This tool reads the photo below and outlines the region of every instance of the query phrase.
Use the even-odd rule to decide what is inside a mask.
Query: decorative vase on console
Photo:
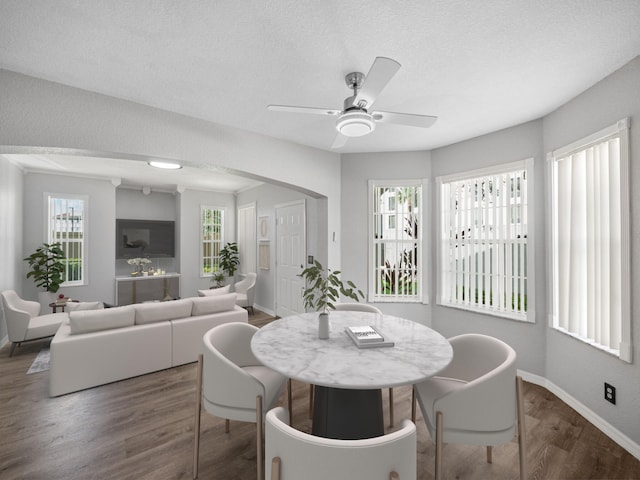
[[[135,265],[136,269],[131,275],[134,276],[142,276],[144,271],[144,266],[152,261],[147,258],[138,257],[136,258],[132,258],[126,261],[130,265]]]
[[[316,260],[312,266],[306,268],[300,275],[306,282],[307,288],[303,291],[303,296],[305,308],[310,308],[316,311],[320,312],[318,316],[318,334],[320,339],[328,339],[330,335],[329,310],[334,309],[334,305],[339,299],[341,295],[359,302],[364,296],[361,290],[357,289],[354,283],[350,281],[343,282],[339,277],[341,271],[333,271],[328,268],[325,268]]]

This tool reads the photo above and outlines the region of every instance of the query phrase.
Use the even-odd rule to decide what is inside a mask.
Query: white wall
[[[236,199],[234,195],[214,192],[208,192],[187,189],[180,195],[179,209],[180,227],[178,231],[179,241],[179,251],[181,280],[180,296],[185,297],[197,296],[197,289],[208,289],[212,284],[210,277],[201,277],[199,270],[199,258],[201,249],[200,240],[200,206],[204,205],[223,208],[225,212],[224,221],[224,242],[236,242]]]
[[[616,122],[625,117],[631,117],[630,144],[631,226],[631,284],[632,290],[631,309],[634,363],[628,364],[616,358],[551,329],[547,329],[547,360],[546,377],[585,405],[640,445],[640,361],[640,304],[638,297],[640,282],[640,189],[632,187],[640,185],[640,57],[636,57],[633,61],[600,82],[544,119],[544,151],[548,152],[584,137]],[[603,385],[605,381],[617,387],[617,406],[603,400]]]
[[[427,322],[446,336],[469,332],[485,333],[503,339],[514,347],[518,354],[518,368],[541,378],[603,430],[640,458],[640,423],[637,419],[640,406],[640,303],[634,294],[632,300],[632,330],[635,359],[632,365],[549,328],[547,323],[546,258],[546,152],[570,143],[614,123],[624,117],[631,116],[631,185],[640,185],[640,96],[640,56],[545,118],[438,149],[424,156],[424,162],[431,162],[431,167],[416,165],[414,159],[407,153],[343,155],[342,176],[343,214],[342,270],[345,277],[355,279],[358,285],[366,285],[366,230],[365,178],[398,178],[431,176],[432,206],[435,201],[434,177],[526,158],[534,157],[535,221],[535,300],[536,324],[530,324],[434,305],[418,313],[430,316]],[[637,293],[640,283],[640,190],[631,188],[631,272],[632,292]],[[385,312],[404,315],[410,318],[416,314],[415,305],[390,306],[379,304]],[[614,407],[603,399],[603,384],[606,380],[617,388],[618,402]],[[436,280],[435,259],[435,243],[431,245],[432,279]],[[435,295],[435,283],[431,282],[431,300]]]
[[[256,285],[254,302],[261,310],[272,313],[276,310],[275,306],[276,258],[275,216],[276,206],[294,201],[305,200],[306,209],[305,213],[307,230],[306,245],[307,255],[313,255],[325,265],[327,261],[326,248],[319,249],[318,238],[327,238],[327,222],[319,221],[322,217],[327,218],[321,211],[326,208],[326,201],[309,196],[294,190],[274,185],[267,184],[239,193],[236,199],[239,205],[255,202],[257,219],[266,215],[269,219],[269,228],[268,239],[270,243],[270,266],[269,270],[261,269],[256,270],[258,275]],[[261,236],[258,229],[258,242]]]
[[[140,189],[117,187],[116,192],[116,216],[113,220],[114,229],[116,219],[130,219],[153,220],[176,221],[176,237],[179,232],[177,218],[177,195],[173,193],[152,191],[148,195],[144,195]],[[152,259],[154,268],[161,268],[169,272],[179,272],[179,253],[178,244],[176,239],[176,258]],[[115,260],[116,266],[116,275],[128,275],[133,269],[124,259]]]
[[[470,332],[484,333],[501,339],[510,344],[518,353],[518,367],[531,373],[542,375],[545,370],[545,270],[544,179],[544,155],[542,149],[542,122],[538,120],[496,132],[432,151],[432,172],[434,179],[439,176],[530,158],[534,158],[534,176],[528,180],[533,183],[535,203],[528,207],[534,211],[533,232],[529,231],[528,242],[533,242],[535,258],[535,302],[528,301],[528,309],[535,309],[537,323],[533,324],[496,317],[433,304],[432,314],[434,327],[447,337]],[[433,241],[431,268],[434,282],[437,278],[436,257],[436,245]],[[432,205],[436,206],[435,185],[432,189]],[[433,232],[433,238],[437,238],[437,232]],[[434,210],[434,222],[437,217]],[[433,293],[435,299],[435,283]]]
[[[94,180],[67,176],[30,173],[25,176],[23,201],[24,209],[24,256],[28,255],[46,240],[45,205],[44,192],[54,193],[88,195],[89,201],[85,231],[87,241],[92,252],[85,266],[88,277],[88,285],[62,288],[59,292],[76,299],[85,300],[100,300],[113,304],[115,292],[115,209],[116,205],[115,188],[109,180]],[[32,279],[23,279],[22,288],[25,298],[37,299],[37,289]]]
[[[33,152],[35,147],[41,147],[47,151],[60,147],[64,153],[79,153],[116,158],[127,158],[141,161],[153,158],[179,161],[185,164],[221,166],[233,171],[246,172],[255,178],[299,189],[313,196],[327,197],[328,231],[338,231],[340,224],[340,161],[339,155],[196,119],[19,74],[0,69],[0,153]],[[329,264],[336,266],[340,264],[340,244],[330,244],[327,237],[318,241],[326,245]]]
[[[23,250],[23,187],[24,183],[22,171],[16,166],[0,155],[0,291],[15,289],[20,296],[22,292],[22,279],[26,272],[26,265],[22,260],[26,255]],[[0,346],[7,342],[7,330],[4,312],[0,308]]]
[[[431,152],[422,151],[418,152],[343,154],[342,175],[342,193],[343,203],[341,237],[338,241],[342,244],[342,258],[341,269],[343,279],[353,281],[359,289],[366,293],[368,282],[367,270],[368,260],[368,180],[417,179],[428,179],[431,175]],[[431,326],[429,305],[401,303],[378,303],[376,304],[384,313],[401,316]],[[428,224],[430,218],[426,217],[422,221]],[[429,230],[424,230],[426,236]],[[425,269],[427,264],[423,263]]]

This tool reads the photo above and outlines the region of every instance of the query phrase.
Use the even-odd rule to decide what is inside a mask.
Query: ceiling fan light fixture
[[[357,137],[366,135],[372,132],[375,128],[375,122],[372,116],[366,112],[362,111],[348,111],[340,115],[336,123],[336,129],[341,134],[348,137]]]
[[[182,165],[175,163],[164,162],[156,161],[149,161],[148,164],[153,167],[163,169],[174,170],[181,169]]]

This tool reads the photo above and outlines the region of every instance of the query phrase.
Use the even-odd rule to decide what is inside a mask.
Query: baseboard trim
[[[597,428],[640,461],[640,445],[616,428],[568,393],[544,377],[524,371],[518,369],[518,374],[526,381],[543,387],[547,389],[580,414]]]
[[[269,315],[274,316],[275,316],[275,312],[272,310],[262,306],[255,304],[254,303],[254,308],[259,310]]]

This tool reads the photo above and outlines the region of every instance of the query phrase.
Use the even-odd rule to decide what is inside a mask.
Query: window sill
[[[555,331],[568,336],[581,342],[605,353],[613,356],[623,361],[627,361],[621,357],[619,350],[613,349],[600,344],[590,339],[568,331],[560,327],[552,326],[550,327]]]
[[[458,309],[486,315],[520,322],[534,324],[536,320],[530,320],[530,318],[535,319],[535,314],[532,310],[524,314],[517,314],[506,312],[501,312],[483,308],[477,308],[462,305],[450,304],[449,303],[437,302],[437,305],[444,307]]]

